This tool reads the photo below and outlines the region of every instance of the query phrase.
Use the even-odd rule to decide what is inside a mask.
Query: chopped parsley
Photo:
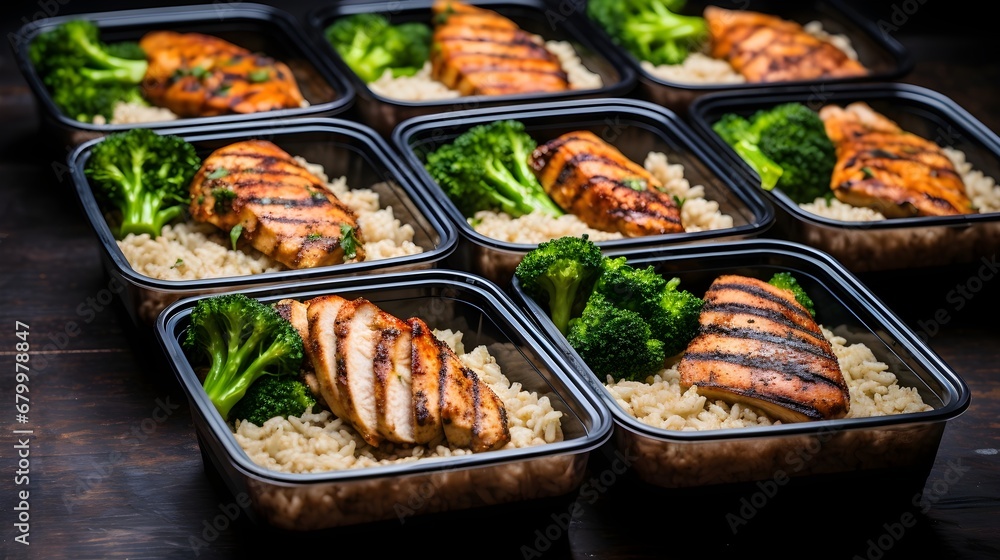
[[[341,224],[340,228],[342,237],[341,241],[341,245],[344,250],[345,258],[351,259],[356,257],[357,243],[355,235],[355,228],[346,224]]]
[[[220,167],[214,170],[206,175],[207,178],[213,180],[223,178],[229,174],[228,170]]]
[[[322,238],[323,237],[320,233],[314,232],[307,235],[306,240],[307,241],[316,241]]]
[[[865,179],[874,177],[874,173],[870,167],[864,166],[861,170],[864,175]]]
[[[680,198],[679,196],[675,195],[671,195],[673,200],[678,208],[682,208],[687,199],[684,198]]]
[[[237,243],[242,233],[243,229],[243,224],[236,224],[230,231],[230,238],[233,250],[235,251],[237,248]]]
[[[177,258],[174,264],[169,268],[174,269],[184,265],[184,263],[183,259],[179,258]]]
[[[257,69],[259,70],[254,70],[248,73],[247,77],[250,82],[255,83],[259,83],[267,81],[270,77],[270,72],[266,69]]]
[[[648,184],[646,180],[638,177],[632,178],[627,178],[622,181],[624,185],[634,190],[638,191],[642,191],[647,190]]]

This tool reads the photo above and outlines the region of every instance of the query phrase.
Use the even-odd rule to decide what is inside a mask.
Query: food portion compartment
[[[769,228],[774,212],[756,189],[747,185],[746,178],[719,165],[705,151],[704,144],[672,112],[643,101],[616,99],[530,105],[518,108],[480,110],[407,120],[394,134],[394,142],[421,181],[427,196],[436,199],[460,233],[459,249],[451,256],[455,268],[473,271],[503,285],[508,282],[522,256],[541,242],[567,235],[586,235],[607,249],[648,249],[661,246],[751,237]],[[530,151],[528,173],[538,182],[530,211],[470,203],[481,190],[466,187],[473,181],[463,180],[441,186],[452,175],[439,165],[428,166],[428,157],[435,158],[482,126],[493,127],[506,122],[515,122],[530,139],[518,153]],[[460,148],[457,165],[486,166],[487,155],[477,155],[473,148]],[[615,183],[600,178],[614,172]],[[675,212],[673,223],[664,217]],[[610,160],[612,168],[599,167]],[[519,166],[519,160],[506,165]]]
[[[859,126],[851,121],[851,111],[858,110],[859,120],[871,119],[882,127],[896,125],[891,137],[859,127],[876,151],[859,150],[861,143],[850,140],[830,142],[844,152],[835,151],[828,189],[816,198],[796,196],[796,185],[784,189],[780,183],[766,194],[778,209],[775,230],[782,238],[803,243],[832,254],[854,272],[902,269],[977,261],[1000,245],[1000,137],[949,98],[926,88],[904,84],[831,85],[820,92],[798,87],[758,93],[717,93],[694,102],[691,115],[694,128],[714,146],[712,153],[751,176],[757,184],[764,184],[762,177],[728,145],[714,129],[724,115],[737,115],[749,119],[758,112],[794,102],[827,117],[823,119],[826,135]],[[879,146],[894,138],[900,139],[901,146]],[[824,113],[838,107],[848,110],[848,114]]]
[[[822,84],[897,79],[910,71],[913,61],[902,45],[879,27],[879,23],[856,12],[854,8],[838,0],[794,3],[767,1],[750,4],[715,2],[684,2],[666,5],[674,15],[655,13],[654,1],[624,4],[608,0],[588,3],[584,11],[591,26],[619,50],[637,71],[642,97],[684,113],[693,100],[707,93],[736,90],[759,90],[778,85],[796,84],[818,87]],[[647,24],[651,16],[657,26]]]
[[[181,206],[179,215],[162,227],[141,221],[132,233],[124,233],[121,206],[105,196],[103,184],[94,177],[94,154],[111,136],[83,144],[68,158],[79,200],[102,245],[102,257],[108,274],[120,284],[120,296],[135,323],[150,326],[164,306],[184,296],[305,279],[433,267],[456,247],[457,234],[434,204],[418,194],[410,173],[396,162],[388,145],[367,127],[335,119],[305,119],[266,123],[253,129],[237,127],[163,130],[152,136],[174,138],[193,149],[201,166],[186,190],[181,184],[182,200],[163,203],[163,207]]]
[[[598,397],[566,371],[567,364],[497,286],[461,272],[429,270],[312,282],[187,299],[164,311],[157,323],[157,337],[189,399],[205,461],[218,470],[233,493],[246,492],[260,521],[295,532],[398,518],[415,493],[421,496],[420,504],[404,517],[552,497],[569,493],[582,482],[589,452],[609,439],[612,419]],[[217,405],[220,392],[207,389],[206,355],[193,352],[186,341],[192,328],[204,338],[205,312],[215,297],[230,298],[240,295],[265,308],[293,303],[304,305],[308,317],[302,371],[317,379],[316,406],[299,415],[272,417],[259,425],[239,417],[250,416],[233,407],[225,421]],[[498,432],[496,422],[470,422],[464,407],[475,407],[477,419],[491,418],[488,394],[499,397],[507,440],[480,450],[453,434]],[[409,325],[425,324],[426,329],[373,327],[378,342],[365,342],[366,325],[351,318],[368,305]],[[346,339],[333,370],[316,357]],[[409,413],[414,435],[397,422],[395,430],[384,432],[382,419],[397,418]],[[375,349],[396,343],[412,348],[389,358]],[[334,373],[343,383],[340,394],[324,383]],[[440,347],[428,355],[422,345],[429,335]],[[334,332],[322,326],[332,317],[345,319]],[[379,428],[372,429],[367,413],[375,413]],[[430,369],[424,366],[435,360],[449,365]],[[441,391],[423,391],[440,380]],[[341,307],[331,310],[329,303],[342,300]],[[252,400],[253,388],[241,398]]]
[[[18,33],[14,49],[18,63],[36,97],[43,121],[62,143],[72,146],[107,133],[138,126],[160,129],[281,118],[330,116],[350,109],[355,93],[347,79],[323,61],[290,14],[270,6],[242,2],[238,7],[221,3],[214,4],[119,11],[47,18],[25,25]],[[96,28],[89,41],[112,56],[125,57],[141,46],[125,48],[128,43],[138,43],[146,36],[146,69],[136,84],[119,76],[112,86],[93,86],[85,72],[71,74],[76,82],[60,87],[70,93],[57,92],[50,87],[32,59],[32,45],[52,44],[37,56],[66,61],[67,66],[100,67],[101,62],[91,62],[77,53],[72,38],[79,29],[61,39],[43,39],[81,21]],[[95,117],[87,114],[81,119],[66,110],[90,112],[109,105],[113,108]],[[164,39],[152,41],[156,34]]]
[[[515,297],[576,366],[574,370],[603,395],[616,421],[615,438],[620,450],[636,457],[634,472],[644,482],[670,488],[709,486],[816,475],[877,474],[927,476],[947,422],[968,408],[971,394],[962,379],[851,274],[828,255],[799,244],[773,240],[745,240],[706,246],[687,246],[652,252],[608,251],[605,259],[624,259],[630,270],[642,271],[632,276],[602,272],[582,311],[574,311],[565,334],[557,327],[547,298],[516,277],[512,286]],[[636,365],[659,331],[668,333],[658,342],[681,349],[674,356],[669,349],[644,370]],[[623,327],[635,323],[623,310],[597,314],[600,304],[594,292],[618,309],[630,309],[641,316],[651,331]],[[647,291],[651,273],[660,278],[677,280],[670,295],[653,297]],[[595,339],[595,328],[618,332],[628,340]],[[679,292],[701,299],[700,309],[678,304]],[[794,285],[776,275],[789,274],[806,298],[784,289]],[[670,311],[666,319],[653,311],[661,306]],[[616,358],[617,347],[635,349]]]
[[[364,122],[388,137],[396,125],[409,118],[448,111],[532,102],[627,95],[635,86],[636,74],[621,56],[584,28],[576,12],[562,13],[537,0],[489,0],[455,4],[450,10],[441,2],[422,0],[400,4],[364,2],[324,6],[313,11],[307,21],[319,49],[339,71],[350,78],[357,95],[356,109]],[[485,10],[491,12],[484,20],[463,16],[468,10]],[[453,43],[445,51],[431,44],[443,38]],[[553,81],[559,73],[552,64],[558,64],[565,76]],[[447,24],[449,31],[434,35],[436,29]],[[458,15],[453,21],[445,17],[449,12]],[[539,50],[536,39],[542,42],[546,51]]]

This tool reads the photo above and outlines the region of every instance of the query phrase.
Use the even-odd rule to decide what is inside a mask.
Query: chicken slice
[[[290,322],[302,339],[306,358],[304,361],[300,378],[307,385],[314,396],[322,397],[311,360],[308,356],[308,348],[305,347],[310,339],[308,315],[308,305],[294,299],[286,298],[275,303],[274,307],[281,317]]]
[[[310,299],[307,303],[307,312],[309,335],[304,344],[305,352],[312,364],[320,395],[335,416],[350,422],[346,409],[342,402],[337,381],[337,343],[336,322],[340,309],[349,301],[336,295],[327,295]]]
[[[414,317],[406,320],[411,330],[411,376],[412,406],[414,413],[414,440],[419,443],[429,443],[442,436],[442,421],[440,407],[440,376],[447,357],[447,347],[435,337],[430,327],[421,319]]]
[[[345,303],[340,309],[335,324],[336,339],[337,389],[347,418],[369,445],[377,446],[383,439],[378,430],[378,415],[375,394],[375,355],[380,333],[376,328],[376,319],[380,311],[378,307],[362,297]]]
[[[379,433],[387,440],[400,443],[414,443],[415,439],[411,368],[412,330],[403,320],[381,310],[376,316],[375,325],[378,335],[374,358],[375,385],[374,389]]]

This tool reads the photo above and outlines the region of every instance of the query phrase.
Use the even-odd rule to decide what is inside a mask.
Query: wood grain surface
[[[900,480],[891,475],[851,480],[803,480],[788,485],[734,534],[725,518],[753,488],[673,492],[646,486],[624,474],[567,523],[564,514],[577,495],[536,502],[304,534],[290,534],[253,523],[243,511],[221,529],[219,520],[237,500],[203,464],[188,404],[149,331],[134,328],[109,289],[97,241],[77,203],[67,176],[61,173],[66,150],[52,147],[40,133],[35,103],[8,50],[0,52],[0,258],[0,364],[0,409],[0,546],[6,558],[284,558],[319,550],[334,558],[361,553],[376,557],[433,556],[455,558],[669,558],[682,553],[713,559],[729,553],[779,557],[806,555],[819,558],[1000,558],[1000,421],[1000,327],[1000,275],[985,281],[983,289],[960,310],[952,309],[947,292],[980,272],[981,263],[943,268],[865,274],[860,278],[913,329],[924,329],[942,308],[950,319],[928,338],[931,348],[970,385],[973,401],[965,414],[947,423],[934,465],[924,480]],[[992,39],[936,30],[917,13],[912,27],[898,30],[898,37],[917,59],[914,71],[902,81],[930,87],[949,95],[993,130],[1000,130],[1000,75]],[[30,422],[24,425],[14,423],[15,320],[31,325]],[[18,497],[15,429],[30,429],[30,547],[15,541]],[[3,17],[7,34],[42,5],[25,2]],[[598,476],[608,468],[609,447],[593,452],[588,476]],[[59,3],[63,14],[91,11],[97,3]],[[312,5],[295,2],[281,7],[303,13]],[[879,4],[871,13],[890,9],[890,3]],[[126,7],[108,1],[100,7]]]

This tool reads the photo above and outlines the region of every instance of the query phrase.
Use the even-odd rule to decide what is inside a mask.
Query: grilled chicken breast
[[[247,140],[220,148],[206,158],[190,186],[190,213],[195,220],[207,222],[228,231],[238,224],[242,226],[241,238],[247,240],[255,248],[292,269],[308,268],[342,263],[349,258],[364,260],[363,236],[353,211],[328,190],[322,181],[273,143],[260,140]]]
[[[828,135],[836,146],[837,160],[831,177],[831,186],[836,197],[849,204],[873,208],[888,217],[957,215],[974,211],[961,176],[951,161],[937,144],[901,129],[896,123],[875,111],[864,102],[856,102],[843,107],[829,104],[818,111]]]
[[[466,95],[499,95],[563,91],[570,88],[568,77],[557,57],[532,35],[522,30],[512,21],[493,11],[450,0],[439,0],[433,7],[436,25],[433,33],[430,59],[433,78]]]
[[[419,318],[403,320],[385,312],[364,298],[349,300],[336,296],[320,296],[299,304],[306,307],[308,336],[305,340],[305,350],[313,369],[320,394],[335,415],[352,425],[368,443],[426,444],[443,440],[454,447],[466,447],[477,452],[498,449],[510,442],[509,424],[503,402],[446,344],[435,337],[431,329]],[[293,305],[285,307],[291,313],[297,313]]]
[[[798,23],[767,14],[749,11],[726,9],[708,5],[703,12],[710,34],[710,54],[715,58],[725,60],[749,82],[774,82],[862,76],[868,73],[864,66],[831,43],[811,35]]]
[[[684,232],[678,206],[670,195],[662,192],[663,185],[645,169],[589,131],[578,131],[565,134],[538,146],[531,156],[530,164],[543,187],[557,205],[576,215],[590,227],[611,232],[619,232],[628,237]]]
[[[292,72],[286,64],[255,53],[216,37],[197,33],[180,33],[169,31],[154,31],[142,36],[140,45],[146,53],[149,64],[143,84],[145,96],[155,104],[169,109],[180,117],[196,117],[238,113],[247,113],[301,107],[306,103]]]
[[[850,399],[845,380],[831,346],[808,311],[798,303],[792,293],[754,278],[724,274],[716,279],[705,294],[705,304],[701,313],[699,332],[689,344],[678,366],[681,388],[697,386],[699,393],[709,398],[741,403],[755,407],[785,422],[838,418],[845,416],[849,409]]]

